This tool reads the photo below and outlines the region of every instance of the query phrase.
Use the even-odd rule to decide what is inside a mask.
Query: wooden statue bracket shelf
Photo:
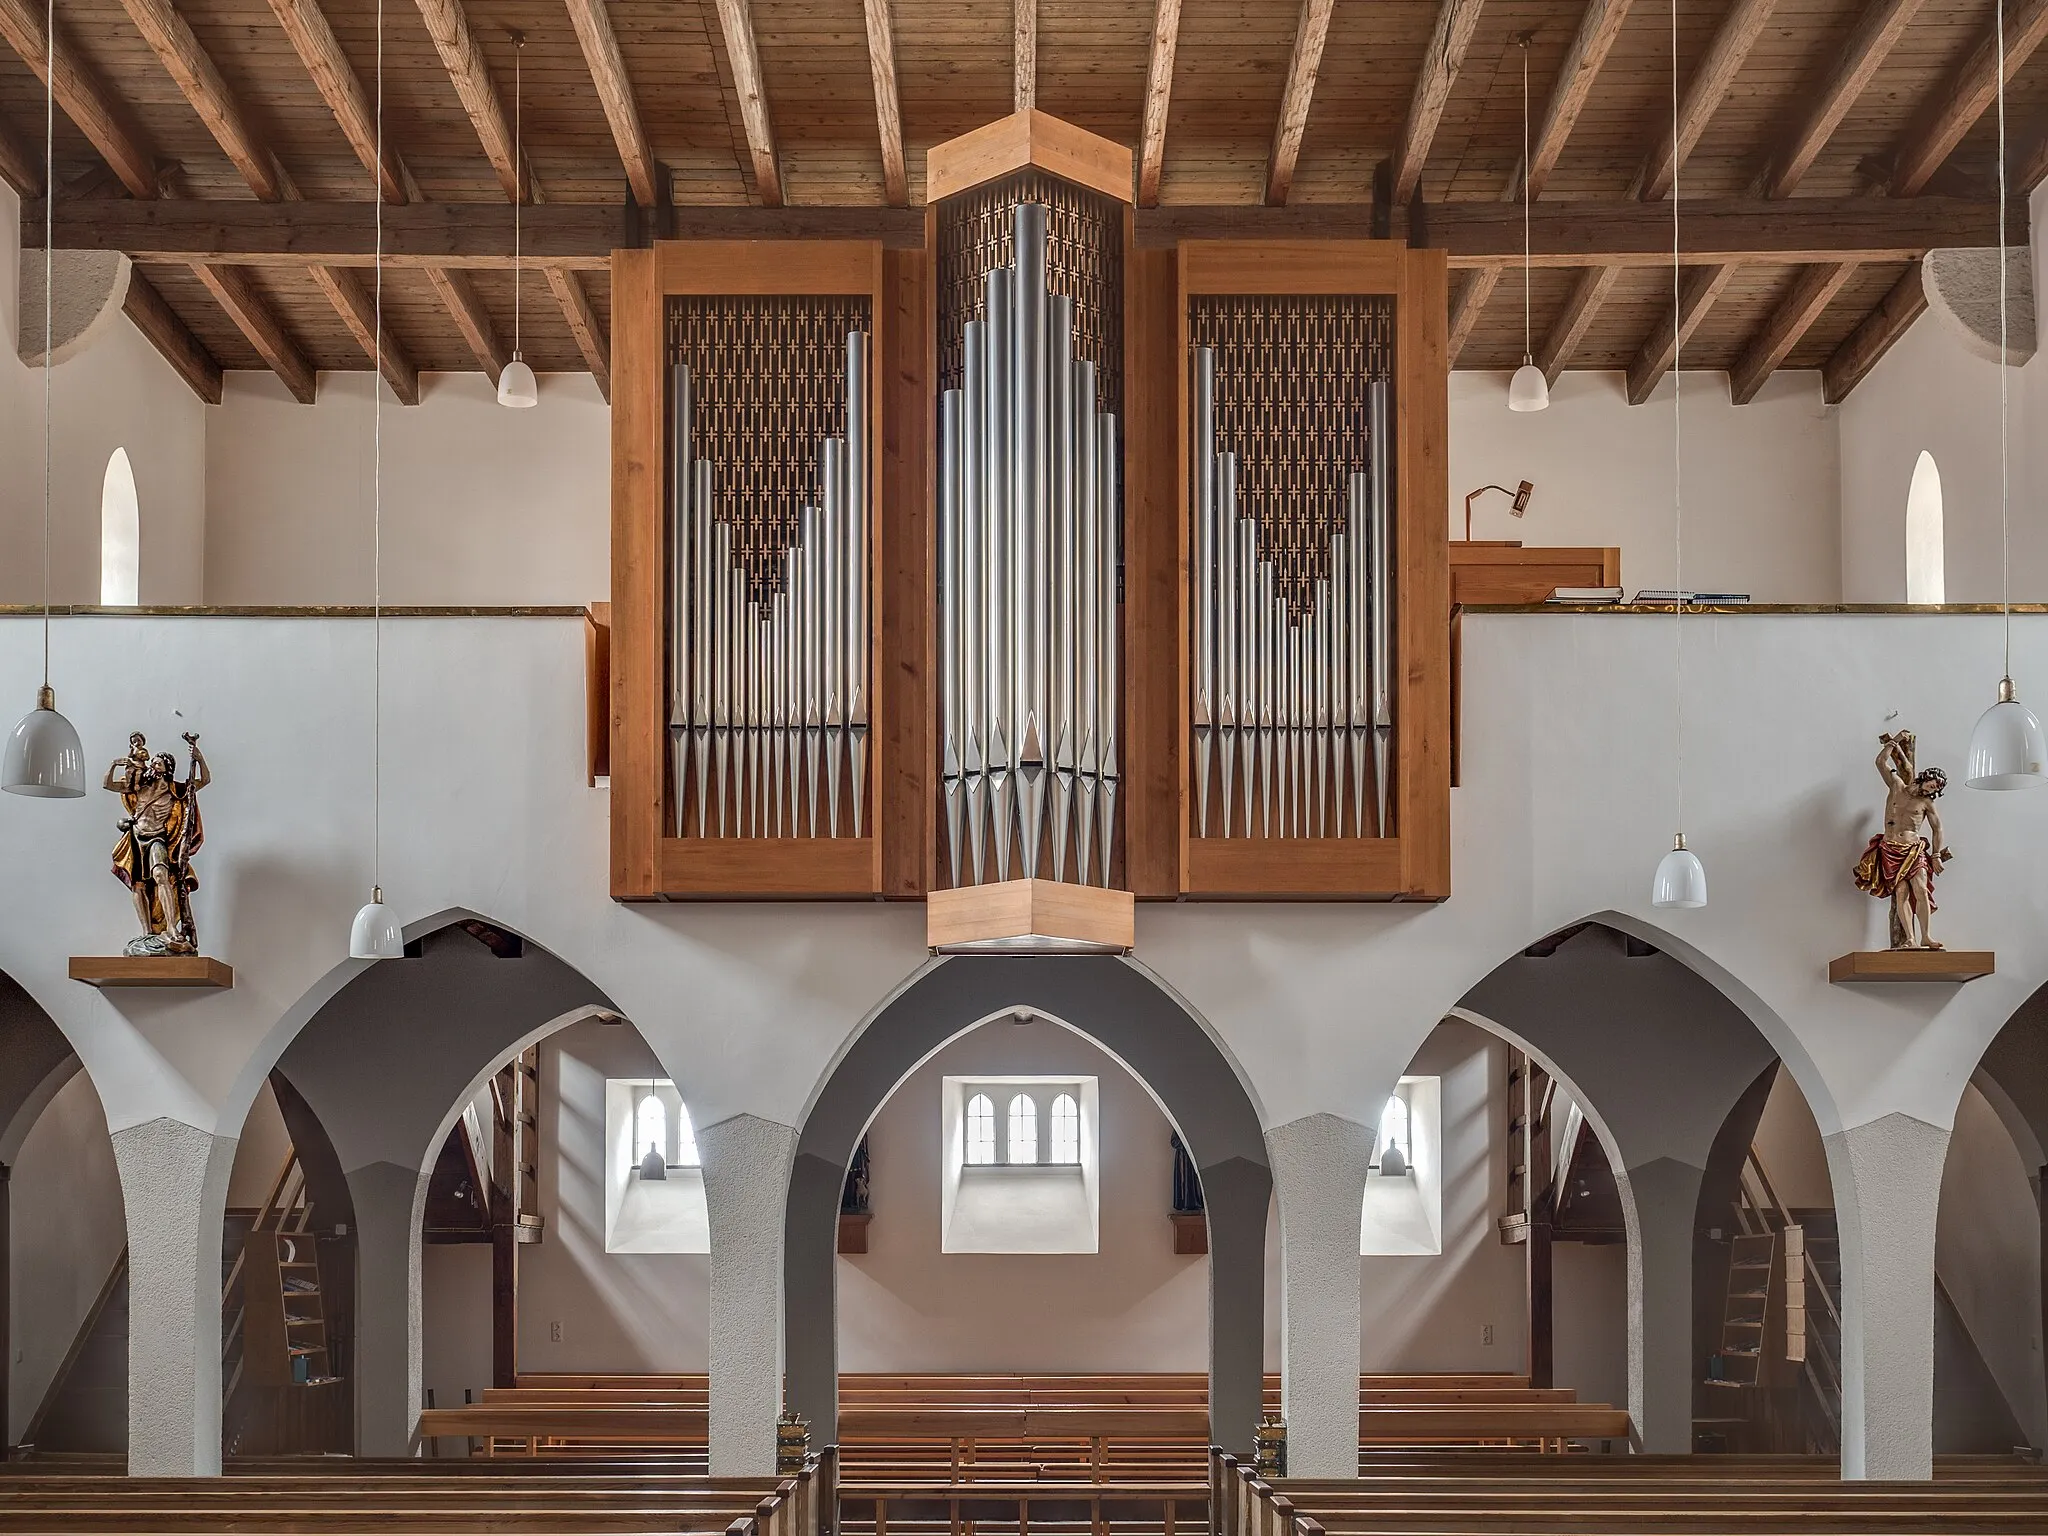
[[[1028,941],[1043,926],[1097,950],[1129,947],[1129,899],[1441,899],[1449,895],[1450,666],[1445,255],[1392,242],[1322,239],[1140,245],[1133,232],[1131,150],[1037,112],[1022,111],[930,151],[923,249],[847,240],[675,241],[613,253],[613,571],[608,654],[612,896],[622,900],[933,898],[933,942]],[[1266,301],[1368,294],[1391,306],[1391,451],[1387,813],[1364,835],[1233,837],[1200,835],[1192,761],[1194,518],[1190,469],[1189,304],[1207,297]],[[1114,691],[1115,800],[1084,886],[1039,857],[1035,891],[954,882],[958,709],[947,715],[945,628],[941,499],[941,386],[961,387],[961,324],[984,307],[975,279],[1011,257],[1009,232],[992,223],[1026,202],[1045,205],[1074,369],[1097,379],[1121,549],[1111,553],[1102,689]],[[864,420],[856,425],[851,390],[802,365],[803,348],[730,350],[739,381],[717,377],[724,354],[691,345],[692,304],[778,318],[844,300],[864,328]],[[804,703],[810,678],[802,623],[810,512],[837,464],[848,466],[837,533],[822,539],[831,590],[843,596],[821,709]],[[812,731],[824,733],[825,785],[839,793],[841,825],[817,827],[793,790]],[[1054,760],[1056,730],[1043,743],[1045,777],[1110,771],[1086,758]],[[748,436],[730,414],[751,409],[770,426]],[[851,748],[856,693],[865,725],[861,758]],[[1079,613],[1103,588],[1077,576]],[[1068,875],[1086,855],[1069,842]]]

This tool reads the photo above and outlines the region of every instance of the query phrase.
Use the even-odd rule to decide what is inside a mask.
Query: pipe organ
[[[1133,899],[1440,899],[1449,893],[1452,635],[1449,583],[1447,281],[1444,254],[1384,240],[1245,238],[1256,210],[1134,209],[1131,150],[1028,109],[928,151],[923,210],[734,210],[762,239],[656,241],[612,256],[613,571],[608,654],[613,893],[621,899],[925,898],[933,946],[1127,947]]]
[[[868,474],[868,320],[866,303],[826,298],[679,301],[670,310],[669,729],[674,836],[709,838],[861,838],[869,758]]]
[[[940,775],[948,881],[954,886],[1020,877],[1108,885],[1118,782],[1118,581],[1120,533],[1117,417],[1099,408],[1097,363],[1077,354],[1074,298],[1048,288],[1048,208],[1022,201],[1013,207],[1012,260],[983,274],[977,315],[962,324],[960,383],[939,396],[937,455],[937,548]]]
[[[1391,304],[1372,298],[1325,296],[1284,299],[1214,295],[1191,304],[1193,550],[1192,837],[1385,837],[1391,833],[1389,787],[1393,740],[1393,503],[1391,469]]]

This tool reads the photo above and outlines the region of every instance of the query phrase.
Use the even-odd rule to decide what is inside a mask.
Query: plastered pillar
[[[217,1475],[221,1468],[221,1254],[225,1187],[236,1143],[175,1119],[160,1118],[113,1133],[112,1143],[122,1188],[128,1235],[130,1306],[128,1418],[130,1475],[140,1476]]]
[[[1346,1118],[1326,1113],[1305,1117],[1265,1132],[1278,1205],[1281,1246],[1282,1403],[1288,1434],[1288,1473],[1300,1477],[1349,1478],[1359,1474],[1360,1246],[1363,1195],[1376,1130]]]
[[[346,1173],[356,1222],[357,1272],[354,1354],[357,1448],[360,1456],[389,1458],[414,1456],[419,1409],[423,1406],[423,1324],[418,1170],[387,1162],[374,1162]],[[488,1310],[492,1300],[487,1293],[473,1299],[479,1309]]]
[[[775,1424],[781,1408],[784,1221],[797,1134],[793,1128],[750,1115],[740,1115],[698,1130],[697,1139],[703,1170],[710,1243],[709,1373],[710,1471],[713,1476],[767,1476],[775,1472]]]
[[[1697,1210],[1704,1170],[1676,1159],[1662,1158],[1627,1170],[1625,1178],[1637,1217],[1636,1249],[1629,1266],[1629,1406],[1640,1450],[1661,1454],[1686,1454],[1693,1449],[1694,1379],[1701,1369],[1695,1352],[1693,1290]]]
[[[1837,1204],[1843,1285],[1842,1475],[1846,1478],[1925,1479],[1932,1477],[1936,1219],[1949,1131],[1908,1115],[1897,1113],[1824,1137]]]

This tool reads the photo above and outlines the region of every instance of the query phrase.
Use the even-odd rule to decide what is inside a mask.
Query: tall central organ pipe
[[[1047,289],[1047,208],[1027,202],[1013,212],[1013,263],[984,273],[982,314],[964,325],[962,385],[943,392],[939,403],[940,761],[950,880],[956,886],[1020,875],[1107,885],[1116,805],[1118,479],[1116,418],[1095,408],[1097,368],[1075,355],[1074,302]]]

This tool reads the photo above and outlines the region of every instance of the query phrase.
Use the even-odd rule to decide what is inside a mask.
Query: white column
[[[712,1476],[766,1476],[775,1470],[775,1424],[781,1408],[783,1365],[783,1238],[790,1174],[797,1142],[794,1128],[743,1113],[696,1132],[703,1167],[710,1243],[709,1392],[710,1420],[710,1469]]]
[[[397,1163],[375,1162],[346,1173],[356,1224],[357,1276],[354,1351],[357,1451],[363,1457],[402,1458],[414,1455],[418,1413],[423,1404],[423,1326],[419,1197],[422,1175]],[[487,1293],[475,1298],[475,1305],[488,1314],[492,1300]]]
[[[113,1133],[112,1143],[122,1188],[128,1234],[130,1311],[128,1406],[130,1475],[140,1476],[218,1475],[221,1467],[221,1247],[226,1184],[236,1142],[174,1119],[160,1118]]]
[[[1265,1132],[1278,1203],[1282,1270],[1282,1403],[1288,1434],[1288,1475],[1344,1479],[1358,1476],[1361,1236],[1363,1194],[1376,1132],[1373,1127],[1321,1112]]]
[[[1846,1478],[1925,1479],[1932,1477],[1936,1219],[1949,1131],[1901,1112],[1825,1137],[1840,1229],[1843,1305],[1842,1475]]]
[[[1704,1174],[1701,1169],[1675,1159],[1663,1158],[1627,1170],[1621,1181],[1624,1203],[1632,1206],[1637,1222],[1628,1270],[1629,1407],[1641,1451],[1683,1455],[1693,1449],[1694,1379],[1700,1368],[1695,1352],[1693,1294],[1697,1208]]]

